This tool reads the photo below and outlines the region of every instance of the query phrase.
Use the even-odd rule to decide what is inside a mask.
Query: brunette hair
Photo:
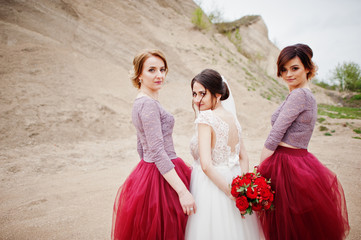
[[[139,89],[141,87],[141,83],[139,79],[140,74],[141,75],[143,68],[144,63],[149,57],[153,56],[158,57],[163,60],[166,72],[167,74],[168,72],[168,68],[166,59],[164,55],[160,50],[154,49],[152,50],[144,50],[134,57],[133,62],[133,73],[131,76],[131,80],[134,86],[135,87]]]
[[[227,85],[223,80],[221,75],[216,71],[212,69],[205,69],[200,73],[193,78],[191,82],[191,89],[193,90],[194,83],[197,82],[201,84],[206,90],[208,89],[212,96],[213,103],[212,108],[213,108],[215,104],[216,94],[221,94],[221,96],[220,100],[226,100],[229,96],[229,90]]]
[[[285,64],[292,59],[298,56],[307,71],[308,69],[307,78],[308,80],[312,79],[315,75],[317,70],[317,67],[312,60],[313,55],[313,51],[312,50],[308,45],[298,43],[300,44],[297,44],[285,47],[280,53],[277,62],[277,76],[281,78],[281,71]]]

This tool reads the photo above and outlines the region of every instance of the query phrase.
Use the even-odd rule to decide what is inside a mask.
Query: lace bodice
[[[241,136],[241,127],[237,119],[235,117],[234,120],[238,133],[238,142],[234,149],[233,153],[230,146],[228,146],[229,129],[229,125],[223,120],[219,117],[211,110],[207,110],[205,111],[201,111],[199,115],[195,121],[196,126],[195,133],[190,143],[191,153],[195,161],[199,161],[198,136],[198,124],[201,123],[206,124],[212,127],[213,131],[215,132],[216,140],[214,148],[212,150],[212,162],[214,166],[223,165],[234,165],[239,163],[240,144]]]

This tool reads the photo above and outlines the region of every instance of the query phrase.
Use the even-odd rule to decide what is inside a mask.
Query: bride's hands
[[[184,213],[188,215],[195,214],[196,212],[196,206],[195,201],[191,193],[187,190],[183,191],[179,194],[179,200],[182,207]]]
[[[229,194],[228,197],[232,200],[236,202],[236,198],[231,194]]]

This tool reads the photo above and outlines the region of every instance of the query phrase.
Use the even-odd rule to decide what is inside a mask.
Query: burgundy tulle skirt
[[[114,205],[112,231],[112,239],[117,240],[141,240],[153,240],[157,239],[162,240],[174,239],[175,240],[184,239],[184,235],[188,216],[184,214],[177,194],[160,173],[155,164],[146,162],[142,159],[126,180],[119,190]],[[178,158],[171,160],[175,166],[175,170],[188,189],[190,183],[191,169],[184,163],[182,159]]]
[[[299,239],[336,240],[344,239],[350,230],[344,193],[341,185],[337,179],[336,175],[327,168],[313,155],[305,149],[293,149],[279,146],[271,157],[267,158],[259,167],[259,170],[264,177],[271,178],[271,187],[275,190],[274,211],[266,211],[259,214],[261,222],[266,239],[271,240],[295,240]]]

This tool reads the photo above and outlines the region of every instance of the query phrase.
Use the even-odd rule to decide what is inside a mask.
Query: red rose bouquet
[[[247,173],[240,176],[235,177],[232,182],[231,187],[231,193],[236,199],[236,205],[240,212],[243,218],[247,213],[251,215],[255,211],[259,211],[263,210],[274,209],[273,201],[275,192],[271,188],[270,184],[272,179],[267,179],[261,176],[261,174],[257,170],[256,166],[253,173]]]

